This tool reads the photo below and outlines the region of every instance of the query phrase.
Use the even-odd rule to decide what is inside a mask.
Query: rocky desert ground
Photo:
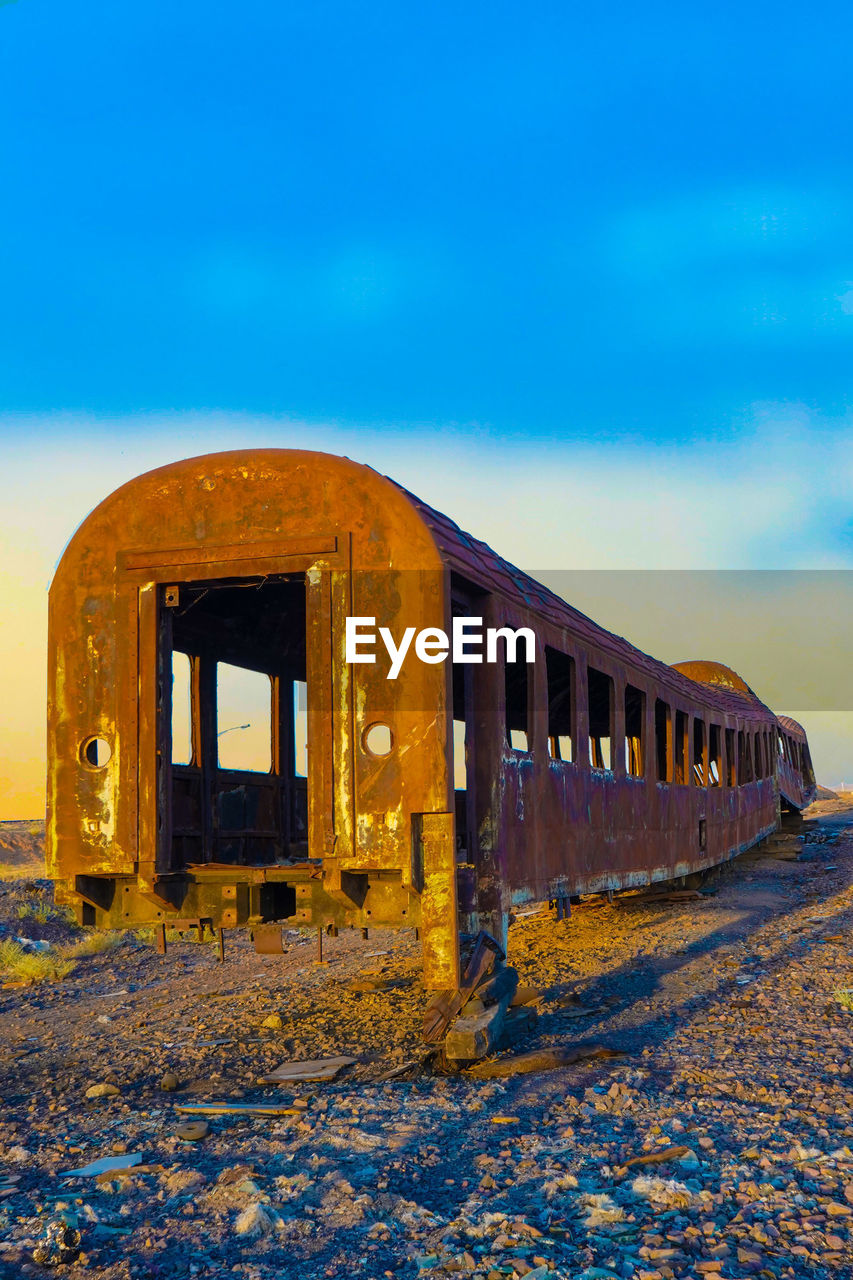
[[[561,923],[544,903],[520,913],[511,930],[509,960],[537,994],[538,1023],[527,1039],[476,1070],[449,1073],[418,1037],[425,1003],[414,931],[353,933],[327,940],[320,965],[313,936],[291,930],[283,956],[256,956],[248,938],[229,935],[224,965],[211,944],[174,938],[161,958],[147,935],[86,935],[57,910],[39,862],[39,824],[0,824],[0,1043],[3,1049],[0,1131],[0,1274],[129,1277],[364,1278],[625,1278],[853,1276],[853,971],[853,796],[819,801],[783,858],[745,855],[687,896],[633,895],[585,900]],[[351,1057],[334,1080],[283,1085],[258,1082],[285,1061]]]

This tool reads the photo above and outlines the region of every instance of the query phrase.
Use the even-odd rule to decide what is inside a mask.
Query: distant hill
[[[837,792],[817,784],[816,793],[816,799],[821,800],[839,799],[840,797]]]
[[[45,841],[45,825],[43,820],[31,820],[27,821],[0,821],[0,864],[24,869],[32,868],[34,872],[44,873]]]

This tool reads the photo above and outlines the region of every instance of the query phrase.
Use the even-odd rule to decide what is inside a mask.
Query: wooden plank
[[[327,1059],[286,1062],[260,1079],[258,1083],[271,1084],[285,1084],[291,1082],[299,1082],[331,1080],[345,1067],[354,1064],[357,1060],[346,1055]]]
[[[438,992],[429,1003],[424,1015],[422,1038],[428,1042],[440,1040],[451,1022],[458,1014],[476,989],[490,974],[497,960],[505,957],[498,943],[488,933],[480,932],[460,985],[455,989]]]
[[[505,1019],[511,996],[508,990],[497,1003],[474,1015],[458,1017],[445,1037],[444,1048],[445,1056],[452,1061],[471,1061],[481,1059],[498,1047],[503,1030]]]

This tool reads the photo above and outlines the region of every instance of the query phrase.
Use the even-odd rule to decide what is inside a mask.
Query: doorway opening
[[[201,864],[256,866],[297,862],[308,857],[307,791],[308,785],[307,735],[306,602],[304,575],[184,583],[160,588],[160,643],[159,730],[161,773],[158,795],[160,836],[168,845],[171,871]]]

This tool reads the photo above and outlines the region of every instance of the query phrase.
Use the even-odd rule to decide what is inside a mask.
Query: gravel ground
[[[81,1232],[82,1255],[56,1274],[119,1277],[223,1276],[270,1277],[550,1277],[853,1276],[853,1094],[851,1086],[853,905],[853,812],[830,801],[817,824],[806,826],[801,861],[742,857],[689,900],[651,903],[639,896],[589,901],[559,924],[545,911],[520,917],[511,929],[510,960],[540,993],[536,1032],[512,1053],[602,1045],[618,1055],[496,1080],[442,1074],[425,1059],[417,1033],[426,998],[419,979],[419,950],[412,931],[349,933],[325,941],[325,964],[316,964],[314,939],[293,931],[283,957],[256,956],[247,939],[230,938],[224,966],[210,945],[171,943],[165,960],[135,935],[97,955],[80,958],[64,981],[0,988],[3,1110],[0,1120],[0,1274],[48,1274],[32,1257],[47,1225],[58,1218]],[[0,936],[43,938],[57,945],[78,935],[51,907],[49,885],[17,876],[0,883]],[[284,1060],[339,1055],[358,1059],[335,1082],[290,1089],[256,1083]],[[194,1143],[178,1136],[182,1105],[211,1101],[280,1103],[283,1114],[265,1117],[209,1116],[209,1135]],[[101,1157],[137,1154],[140,1165],[98,1178],[69,1172]]]

